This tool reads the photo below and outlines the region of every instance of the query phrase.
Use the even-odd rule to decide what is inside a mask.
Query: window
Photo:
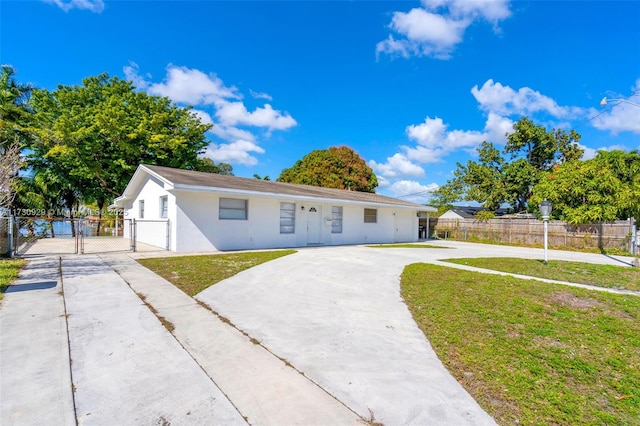
[[[331,233],[342,233],[342,226],[343,208],[340,206],[332,206],[331,227]]]
[[[364,211],[364,222],[367,223],[376,223],[377,221],[377,209],[369,209],[365,208]]]
[[[144,218],[144,200],[139,200],[139,218],[142,219]]]
[[[280,234],[286,234],[295,233],[295,203],[281,202],[280,205]]]
[[[164,196],[160,197],[160,217],[163,218],[167,218],[168,216],[168,198],[167,196]]]
[[[247,200],[239,199],[224,198],[220,198],[219,211],[219,219],[243,220],[247,220]]]

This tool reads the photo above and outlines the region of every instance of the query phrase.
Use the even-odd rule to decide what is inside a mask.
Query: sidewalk
[[[0,425],[76,425],[73,399],[64,303],[58,271],[59,262],[57,258],[34,259],[22,270],[20,278],[6,290],[0,311]]]

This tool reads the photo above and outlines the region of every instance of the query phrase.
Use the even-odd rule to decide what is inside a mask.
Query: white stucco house
[[[437,209],[377,194],[260,180],[140,164],[121,196],[115,200],[114,206],[123,210],[125,219],[137,223],[137,241],[180,252],[298,247],[318,245],[339,245],[373,243],[414,242],[419,239],[419,222]],[[133,228],[124,226],[125,236]]]

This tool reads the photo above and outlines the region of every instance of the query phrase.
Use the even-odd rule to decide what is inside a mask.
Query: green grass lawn
[[[242,271],[271,260],[294,253],[296,250],[280,250],[278,251],[247,252],[224,254],[144,259],[137,260],[139,263],[166,279],[189,295],[193,296],[220,281],[233,276]]]
[[[414,318],[431,343],[439,357],[456,378],[499,423],[505,425],[520,424],[623,425],[640,424],[640,297],[607,293],[510,277],[491,275],[426,264],[414,264],[406,267],[401,279],[401,292]]]
[[[462,259],[443,259],[447,262],[524,275],[536,277],[583,284],[589,284],[602,287],[640,291],[640,268],[635,268],[611,265],[603,265],[579,262],[565,261],[549,261],[547,266],[540,260],[509,258],[466,258]]]
[[[18,277],[20,271],[24,266],[26,262],[20,259],[0,259],[0,301],[3,297],[3,294],[6,290],[9,285]]]

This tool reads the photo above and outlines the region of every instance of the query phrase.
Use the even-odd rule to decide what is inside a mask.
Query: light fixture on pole
[[[545,198],[539,205],[540,212],[542,216],[544,225],[544,264],[547,265],[548,263],[548,222],[552,209],[552,204]]]
[[[613,99],[607,99],[607,97],[603,97],[599,104],[604,107],[605,106],[610,102],[622,102],[630,104],[635,106],[640,107],[640,104],[629,101],[626,99],[621,98]]]

